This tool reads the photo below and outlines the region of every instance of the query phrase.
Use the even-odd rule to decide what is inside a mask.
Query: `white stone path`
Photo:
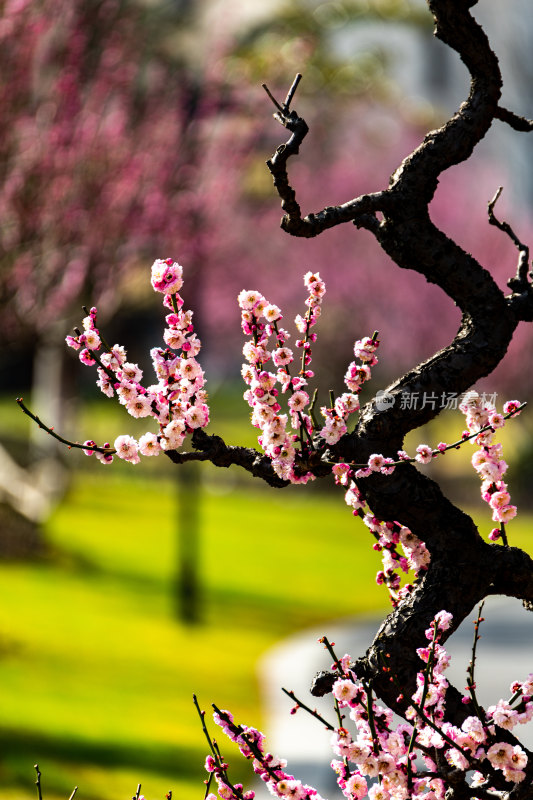
[[[281,687],[294,691],[297,697],[313,708],[317,708],[324,717],[334,724],[330,698],[312,698],[308,689],[316,672],[330,667],[331,659],[317,639],[324,634],[335,643],[335,651],[340,656],[347,652],[355,658],[363,655],[375,635],[381,619],[358,618],[340,621],[298,634],[282,642],[265,656],[260,665],[260,675],[266,719],[264,727],[269,751],[288,759],[288,771],[316,788],[328,798],[341,796],[329,765],[332,755],[329,745],[330,734],[303,710],[294,715],[290,714],[291,700],[281,692]],[[525,610],[518,600],[492,596],[486,600],[477,652],[476,680],[478,700],[486,707],[501,698],[508,699],[510,682],[523,679],[533,670],[533,613]],[[466,669],[470,660],[476,609],[445,645],[452,658],[446,674],[450,682],[460,689],[465,686]],[[526,746],[533,749],[533,722],[517,729],[516,733]]]

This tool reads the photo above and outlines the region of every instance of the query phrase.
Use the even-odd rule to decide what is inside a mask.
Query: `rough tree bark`
[[[510,294],[502,292],[486,269],[434,226],[427,210],[443,171],[467,159],[496,119],[519,131],[532,131],[533,123],[499,106],[502,82],[497,59],[484,32],[469,12],[478,0],[427,0],[435,21],[435,35],[457,52],[471,74],[470,95],[448,122],[427,134],[423,142],[400,164],[386,188],[303,217],[288,177],[287,163],[298,152],[309,127],[290,107],[292,96],[278,106],[275,116],[292,134],[267,163],[285,213],[280,226],[291,235],[312,238],[327,229],[347,222],[370,231],[399,268],[416,270],[441,288],[462,310],[462,321],[454,340],[446,347],[393,383],[386,391],[398,399],[403,392],[462,393],[493,370],[503,358],[519,321],[533,321],[533,298],[527,248],[520,246],[518,273],[509,280]],[[483,542],[471,518],[452,504],[436,484],[408,463],[388,477],[375,473],[357,483],[374,514],[381,520],[399,521],[424,541],[431,554],[430,567],[411,594],[386,618],[368,652],[356,662],[355,674],[372,681],[375,692],[400,714],[406,709],[397,699],[398,690],[381,670],[385,653],[390,655],[388,662],[408,698],[415,689],[415,677],[421,664],[414,650],[425,643],[424,632],[437,612],[444,608],[453,614],[453,625],[446,635],[450,636],[482,598],[498,593],[533,603],[533,560],[520,549]],[[331,449],[341,461],[364,463],[373,452],[395,457],[407,433],[439,414],[431,405],[406,410],[399,401],[380,411],[372,401],[363,408],[357,428]],[[197,453],[168,453],[174,461],[209,460],[221,466],[238,464],[276,487],[285,484],[272,471],[268,459],[249,449],[227,447],[221,439],[196,431],[193,440]],[[447,717],[457,726],[473,711],[451,687],[447,696]],[[533,753],[528,754],[527,778],[508,793],[513,800],[533,797]],[[449,797],[466,798],[472,794],[463,777],[450,782]],[[322,673],[315,681],[313,690],[316,695],[330,691],[334,676]],[[320,463],[313,468],[318,477],[329,470]],[[502,791],[511,788],[501,779]]]

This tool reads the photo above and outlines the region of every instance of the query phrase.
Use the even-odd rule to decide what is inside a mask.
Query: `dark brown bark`
[[[519,321],[533,321],[533,297],[528,248],[518,240],[510,227],[494,218],[495,197],[489,204],[489,221],[512,238],[519,251],[517,274],[509,279],[510,294],[505,296],[486,269],[434,225],[427,211],[442,172],[468,158],[496,119],[519,131],[533,130],[533,123],[499,106],[502,82],[497,60],[485,34],[469,12],[476,0],[427,0],[435,21],[435,35],[458,53],[471,75],[469,96],[448,122],[429,134],[392,174],[388,188],[303,216],[287,171],[290,158],[297,155],[308,131],[307,123],[289,108],[294,90],[278,108],[275,117],[291,134],[267,163],[285,213],[280,226],[290,235],[311,238],[346,221],[371,231],[383,249],[401,269],[414,269],[441,288],[462,310],[462,322],[452,343],[390,385],[387,390],[397,400],[402,393],[462,393],[482,377],[490,374],[504,357]],[[453,614],[453,625],[445,637],[452,634],[480,600],[492,594],[506,594],[533,605],[533,560],[518,548],[488,544],[481,538],[471,518],[444,497],[438,485],[407,463],[387,477],[375,473],[357,483],[376,518],[405,524],[430,549],[431,565],[412,592],[385,620],[367,653],[356,661],[356,674],[371,682],[379,697],[400,714],[405,710],[405,700],[398,700],[398,689],[382,671],[384,657],[407,698],[412,694],[420,664],[415,648],[426,645],[425,632],[436,613],[443,609]],[[338,460],[363,464],[373,452],[395,457],[406,435],[440,413],[428,403],[417,409],[406,409],[399,401],[380,411],[372,401],[362,409],[357,427],[330,450]],[[268,459],[252,449],[227,446],[220,438],[196,431],[192,439],[196,453],[167,453],[173,461],[208,460],[220,466],[238,465],[277,488],[287,484],[274,474]],[[530,752],[526,781],[513,787],[499,775],[490,781],[514,800],[533,797],[533,757]],[[458,726],[473,710],[462,703],[460,693],[451,687],[447,696],[447,718]],[[462,772],[447,775],[450,798],[471,797]],[[320,695],[330,690],[334,676],[322,673],[316,680],[312,692]],[[319,460],[310,467],[319,478],[331,469]],[[515,741],[509,733],[500,737]]]
[[[414,269],[439,286],[463,310],[461,325],[452,343],[393,383],[388,390],[397,400],[402,392],[461,393],[494,369],[504,356],[519,320],[533,320],[533,296],[527,268],[528,250],[515,239],[520,255],[517,276],[509,281],[513,293],[506,298],[488,272],[473,258],[434,226],[427,211],[442,171],[467,159],[497,118],[519,131],[532,130],[532,123],[500,107],[501,78],[497,60],[484,33],[468,11],[476,3],[453,0],[427,0],[435,21],[435,36],[457,51],[471,74],[470,94],[455,115],[438,130],[430,132],[393,174],[388,188],[303,217],[287,174],[287,159],[297,154],[307,131],[307,124],[292,111],[275,116],[293,134],[268,163],[285,212],[281,225],[290,235],[311,237],[346,221],[372,231],[380,245],[401,269]],[[415,677],[421,663],[414,651],[425,643],[424,632],[438,610],[445,609],[453,614],[452,634],[479,601],[490,594],[506,594],[530,602],[533,589],[533,561],[521,550],[484,543],[471,519],[445,498],[438,486],[407,463],[388,477],[375,475],[357,482],[373,512],[379,519],[399,522],[409,527],[427,546],[433,560],[413,593],[385,620],[367,654],[357,661],[355,672],[371,681],[379,696],[400,713],[405,709],[397,699],[398,689],[381,670],[386,652],[391,657],[386,661],[409,697],[415,687]],[[397,402],[380,412],[372,402],[363,409],[356,431],[344,437],[334,449],[335,455],[348,462],[364,463],[372,452],[395,456],[407,432],[420,426],[439,413],[427,405],[417,410],[405,409]],[[473,711],[461,703],[459,693],[453,689],[448,694],[447,715],[457,725]],[[530,797],[533,763],[531,754],[526,781],[514,788],[509,797]],[[331,688],[331,676],[319,675],[312,691],[320,695]],[[450,784],[450,797],[471,796],[461,780],[455,787]],[[511,790],[512,786],[502,781],[500,788]]]

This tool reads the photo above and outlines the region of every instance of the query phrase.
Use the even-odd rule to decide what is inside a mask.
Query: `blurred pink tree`
[[[441,293],[418,276],[399,276],[364,233],[347,247],[348,230],[330,232],[316,243],[289,241],[272,235],[273,216],[269,178],[259,178],[265,141],[258,142],[257,109],[265,104],[260,86],[250,89],[225,57],[231,50],[231,37],[221,30],[200,72],[164,55],[159,36],[146,29],[146,13],[114,0],[87,3],[45,0],[40,4],[13,0],[4,4],[0,22],[2,85],[0,89],[0,295],[3,334],[9,341],[25,330],[41,338],[54,322],[90,297],[106,315],[130,294],[135,275],[154,255],[179,257],[196,273],[194,305],[201,313],[212,360],[226,370],[232,359],[227,344],[238,328],[234,300],[241,286],[261,275],[262,289],[267,292],[291,263],[324,272],[330,288],[330,321],[324,319],[324,346],[331,350],[338,323],[351,324],[337,313],[346,292],[354,297],[353,313],[362,327],[371,326],[370,316],[383,318],[382,335],[392,361],[401,369],[438,347],[456,326],[459,317],[443,303]],[[331,92],[332,81],[313,102],[320,118],[313,135],[313,154],[294,171],[299,190],[312,208],[318,188],[334,203],[349,190],[366,191],[388,173],[419,137],[420,127],[407,118],[397,103],[376,102],[367,84],[347,109],[343,93]],[[436,220],[487,263],[502,262],[507,243],[486,230],[484,201],[472,199],[473,185],[486,187],[487,201],[496,187],[489,170],[478,163],[474,180],[471,166],[443,187],[432,204]],[[305,32],[295,50],[303,64],[328,69],[319,30]],[[391,280],[402,294],[402,308],[385,300]],[[437,328],[418,312],[421,306],[434,308],[442,323]],[[292,311],[290,291],[279,300]],[[349,267],[358,262],[357,279]]]
[[[16,0],[5,4],[0,22],[2,85],[0,89],[1,116],[0,123],[0,254],[4,332],[14,334],[21,324],[40,333],[88,291],[109,309],[119,301],[122,275],[129,275],[141,259],[156,250],[184,247],[200,195],[205,213],[205,193],[198,191],[199,177],[191,153],[190,140],[198,147],[205,133],[205,122],[219,112],[216,102],[218,87],[203,85],[201,97],[186,71],[150,50],[150,43],[143,38],[141,14],[112,0],[100,2],[44,2],[38,4]]]

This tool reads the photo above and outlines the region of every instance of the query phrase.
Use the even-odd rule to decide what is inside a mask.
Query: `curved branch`
[[[209,461],[219,467],[229,468],[232,464],[239,466],[256,477],[260,478],[273,487],[280,488],[287,486],[291,482],[279,478],[273,470],[270,459],[252,448],[237,446],[227,446],[220,436],[207,434],[201,429],[195,429],[192,438],[192,444],[196,448],[196,452],[181,453],[177,451],[166,451],[166,455],[173,463],[180,464],[189,461]]]
[[[377,211],[382,211],[386,205],[386,192],[378,192],[357,198],[339,206],[327,207],[315,214],[310,214],[302,219],[300,206],[296,200],[296,194],[289,181],[287,169],[287,162],[290,157],[299,153],[299,148],[309,130],[307,123],[293,111],[285,110],[272,98],[280,110],[273,116],[292,133],[291,137],[277,148],[273,156],[266,163],[272,175],[274,184],[280,198],[282,209],[286,212],[280,225],[288,234],[304,238],[313,238],[327,229],[345,222],[356,222],[362,215],[373,214]]]
[[[267,163],[286,214],[281,225],[290,235],[309,237],[317,235],[328,227],[356,220],[359,214],[386,211],[392,201],[403,206],[409,204],[412,214],[413,208],[427,206],[435,191],[439,175],[446,169],[468,158],[476,145],[485,135],[496,115],[502,82],[497,59],[491,49],[485,33],[467,10],[473,3],[458,3],[453,0],[427,0],[436,23],[435,35],[458,52],[471,74],[471,87],[468,99],[454,116],[440,128],[429,133],[419,147],[405,159],[393,175],[389,189],[370,195],[365,195],[338,206],[326,208],[316,214],[311,214],[303,219],[292,188],[289,183],[286,168],[288,158],[299,153],[299,147],[308,131],[307,123],[293,110],[289,113],[279,112],[273,116],[294,134],[288,142],[280,146],[272,158]]]
[[[509,279],[507,283],[514,293],[506,299],[508,306],[514,317],[517,321],[533,321],[533,287],[531,281],[533,274],[529,269],[530,265],[529,256],[529,247],[518,238],[509,224],[498,220],[494,213],[494,207],[502,192],[502,187],[500,187],[488,205],[489,223],[495,226],[509,236],[519,251],[518,261],[515,276]]]
[[[485,135],[497,113],[502,81],[497,60],[482,29],[468,11],[473,2],[458,3],[453,0],[427,0],[434,17],[436,36],[457,51],[470,72],[471,84],[468,99],[451,119],[440,128],[429,133],[419,147],[407,157],[393,175],[388,189],[359,197],[341,205],[326,208],[303,219],[287,174],[287,159],[297,152],[303,136],[280,147],[268,164],[286,212],[281,226],[292,235],[310,237],[344,222],[350,221],[373,232],[381,246],[401,268],[414,269],[439,286],[464,311],[461,326],[452,344],[387,388],[395,400],[394,406],[378,414],[374,406],[366,408],[356,435],[373,442],[370,452],[375,451],[375,442],[400,446],[404,434],[433,418],[439,412],[428,404],[418,409],[402,409],[398,401],[403,393],[417,395],[427,391],[438,396],[454,391],[458,394],[492,371],[504,355],[519,320],[533,316],[533,299],[530,288],[513,286],[514,295],[507,300],[488,272],[473,258],[433,225],[427,208],[436,188],[439,175],[449,167],[468,158],[476,145]],[[289,115],[275,115],[288,128],[307,132],[307,124],[293,111]],[[378,210],[384,215],[381,223],[376,216]]]
[[[290,185],[286,166],[288,158],[299,153],[299,148],[309,129],[305,121],[294,112],[287,113],[280,112],[273,116],[292,133],[288,141],[278,147],[273,157],[266,162],[273,177],[275,187],[282,201],[281,205],[288,219],[296,226],[301,222],[301,209],[296,200],[296,194]]]
[[[452,343],[387,387],[394,401],[382,410],[372,401],[362,410],[357,428],[330,449],[338,460],[364,464],[372,452],[394,457],[406,434],[436,416],[440,409],[428,403],[417,408],[402,407],[401,394],[441,396],[459,395],[482,377],[491,373],[503,358],[519,321],[533,318],[533,295],[528,273],[529,252],[506,223],[499,223],[494,216],[495,197],[489,205],[489,220],[512,238],[520,252],[518,271],[510,283],[513,294],[507,299],[487,270],[434,225],[427,210],[443,171],[467,159],[497,118],[520,130],[532,130],[533,124],[499,106],[502,82],[497,59],[484,32],[468,11],[476,0],[427,0],[435,21],[435,35],[458,53],[471,75],[469,96],[448,122],[429,134],[392,175],[389,188],[303,217],[287,175],[287,159],[297,153],[308,127],[294,112],[276,117],[294,134],[268,163],[286,214],[281,225],[289,234],[311,238],[328,228],[348,221],[372,231],[381,247],[400,268],[416,270],[441,288],[462,310],[462,323]],[[437,484],[408,463],[388,477],[374,473],[356,483],[377,519],[405,524],[427,547],[432,557],[428,570],[413,590],[385,620],[367,654],[356,663],[356,675],[372,682],[379,696],[399,713],[405,712],[407,704],[382,669],[386,653],[391,657],[387,664],[408,698],[413,694],[420,663],[415,650],[425,644],[425,629],[442,608],[453,614],[453,632],[477,604],[488,595],[502,593],[533,603],[533,560],[519,549],[485,543],[471,519],[446,499]],[[457,691],[450,688],[446,717],[458,725],[472,712]],[[331,689],[331,676],[321,675],[315,682],[314,694]],[[469,789],[462,781],[451,792],[450,797],[469,797]],[[528,767],[528,780],[533,773],[533,756]],[[510,793],[520,798],[521,787]],[[503,781],[502,789],[509,791],[509,784]]]
[[[494,213],[494,209],[495,205],[502,193],[504,187],[499,187],[494,196],[488,204],[488,208],[489,224],[496,226],[498,229],[507,234],[517,248],[519,253],[516,275],[508,281],[508,286],[516,292],[522,292],[529,290],[531,273],[529,271],[529,247],[522,242],[516,235],[510,225],[506,222],[502,222],[497,219]]]
[[[386,220],[381,223],[378,238],[381,245],[400,267],[420,271],[430,282],[437,283],[463,311],[462,323],[454,339],[449,345],[390,385],[386,391],[394,396],[395,403],[381,412],[373,403],[363,410],[356,434],[390,443],[398,450],[405,434],[434,418],[441,410],[436,405],[426,404],[416,408],[402,406],[401,395],[445,397],[452,393],[456,396],[470,387],[482,377],[491,373],[505,355],[518,321],[492,276],[473,258],[434,226],[426,213],[421,212],[416,221]]]

